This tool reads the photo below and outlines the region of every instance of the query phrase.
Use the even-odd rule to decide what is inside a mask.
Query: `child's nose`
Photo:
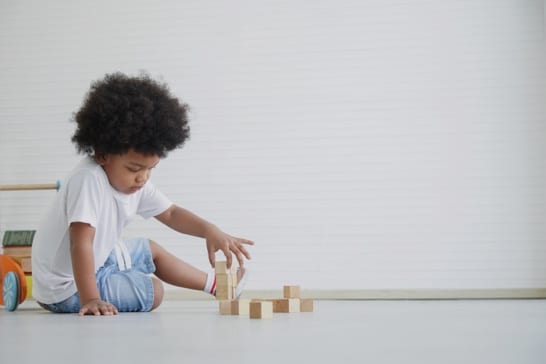
[[[145,172],[144,172],[137,174],[136,179],[137,183],[141,183],[147,181],[149,174],[147,171]]]

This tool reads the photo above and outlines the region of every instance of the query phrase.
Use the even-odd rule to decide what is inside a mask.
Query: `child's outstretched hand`
[[[116,307],[112,304],[99,299],[95,299],[88,302],[83,305],[80,310],[79,313],[80,316],[87,315],[93,315],[97,316],[104,315],[117,315],[118,311]]]
[[[226,263],[228,268],[231,268],[232,262],[232,252],[236,257],[240,267],[244,267],[244,257],[248,260],[251,259],[250,255],[246,249],[245,245],[254,245],[253,241],[246,239],[231,236],[225,233],[216,227],[214,227],[206,233],[206,243],[209,259],[211,266],[215,267],[215,254],[218,250],[222,251],[226,258]]]

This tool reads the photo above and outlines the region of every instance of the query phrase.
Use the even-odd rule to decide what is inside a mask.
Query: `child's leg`
[[[149,240],[152,257],[156,268],[155,275],[164,282],[180,287],[198,290],[202,290],[215,296],[216,294],[216,278],[213,270],[208,273],[200,270],[192,266],[173,255],[161,246],[152,240]],[[246,269],[240,267],[237,271],[237,281],[239,282],[235,291],[235,297],[238,298],[242,292],[247,276]],[[163,295],[163,291],[161,291],[161,298]],[[157,295],[157,290],[154,286]]]
[[[181,260],[170,253],[154,241],[150,240],[150,247],[152,255],[152,258],[156,267],[155,275],[164,282],[180,287],[198,290],[203,290],[207,280],[207,273],[196,268]]]

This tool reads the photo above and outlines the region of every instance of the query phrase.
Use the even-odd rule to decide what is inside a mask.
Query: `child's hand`
[[[254,242],[246,239],[234,237],[227,234],[215,227],[209,231],[206,236],[206,244],[211,266],[215,267],[215,251],[221,250],[224,254],[226,258],[227,267],[230,268],[232,263],[232,252],[234,253],[239,263],[240,268],[244,266],[244,258],[250,260],[251,258],[244,245],[254,245]]]
[[[116,307],[110,303],[103,301],[99,299],[94,299],[84,304],[81,308],[79,312],[79,316],[88,315],[93,315],[97,316],[104,315],[117,315],[118,311]]]

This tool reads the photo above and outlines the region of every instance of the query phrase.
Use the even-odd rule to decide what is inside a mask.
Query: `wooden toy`
[[[283,297],[286,298],[300,298],[300,287],[298,286],[284,286],[283,289]]]
[[[278,313],[289,313],[300,312],[300,299],[298,298],[285,298],[281,299],[274,299],[272,300],[273,306],[273,312]]]
[[[36,230],[8,230],[4,232],[2,243],[3,247],[28,247],[32,246],[33,239],[36,233]]]
[[[4,185],[0,185],[0,191],[14,191],[35,190],[53,190],[51,189],[59,190],[61,186],[61,182],[57,180],[57,183],[53,184],[16,184]]]
[[[21,266],[25,274],[26,275],[30,275],[32,272],[31,256],[27,257],[22,257],[19,263]]]
[[[27,299],[32,297],[33,281],[32,275],[28,274],[25,274],[25,277],[27,289],[27,295],[26,297]]]
[[[225,261],[216,261],[215,264],[215,274],[226,274],[230,273],[228,269],[227,268],[227,262]]]
[[[0,298],[0,305],[3,304],[8,311],[13,311],[28,297],[30,297],[32,288],[31,248],[32,243],[36,230],[9,230],[4,233],[2,241],[2,250],[0,256],[0,291],[2,291]],[[61,186],[60,180],[55,184],[24,184],[0,185],[0,191],[55,190],[59,190]]]
[[[233,291],[232,278],[230,273],[225,274],[223,273],[217,273],[216,276],[216,298],[220,300],[233,300]]]
[[[231,300],[219,300],[219,310],[221,315],[231,315]]]
[[[251,301],[249,305],[249,317],[252,319],[263,319],[272,318],[273,312],[273,306],[272,302],[268,301]]]
[[[300,312],[313,312],[314,308],[314,303],[313,299],[300,299]]]
[[[222,300],[229,300],[236,299],[236,289],[238,284],[237,275],[237,270],[233,269],[231,270],[227,268],[227,263],[224,261],[217,261],[215,264],[216,288],[216,298]]]
[[[231,301],[231,313],[232,315],[247,316],[249,315],[250,307],[250,300],[248,299],[237,299],[239,300],[235,300]]]
[[[271,318],[274,313],[286,313],[313,312],[314,308],[314,303],[313,299],[307,298],[300,298],[300,286],[284,286],[282,291],[285,298],[269,299],[251,299],[253,300],[243,299],[236,300],[230,299],[220,299],[219,306],[221,315],[247,315],[251,318],[256,319],[267,318]],[[218,281],[219,277],[225,280],[222,284],[230,283],[225,276],[230,274],[217,274],[217,299],[218,297]]]
[[[250,299],[241,299],[239,300],[220,300],[219,305],[220,315],[231,315],[248,316],[250,308]]]
[[[235,271],[232,271],[231,275],[232,281],[232,286],[234,290],[236,288],[238,284],[237,277],[237,270],[233,270]]]
[[[5,255],[9,255],[9,256],[21,258],[22,257],[30,257],[32,252],[32,247],[30,246],[8,246],[4,245],[2,249],[2,253]]]

